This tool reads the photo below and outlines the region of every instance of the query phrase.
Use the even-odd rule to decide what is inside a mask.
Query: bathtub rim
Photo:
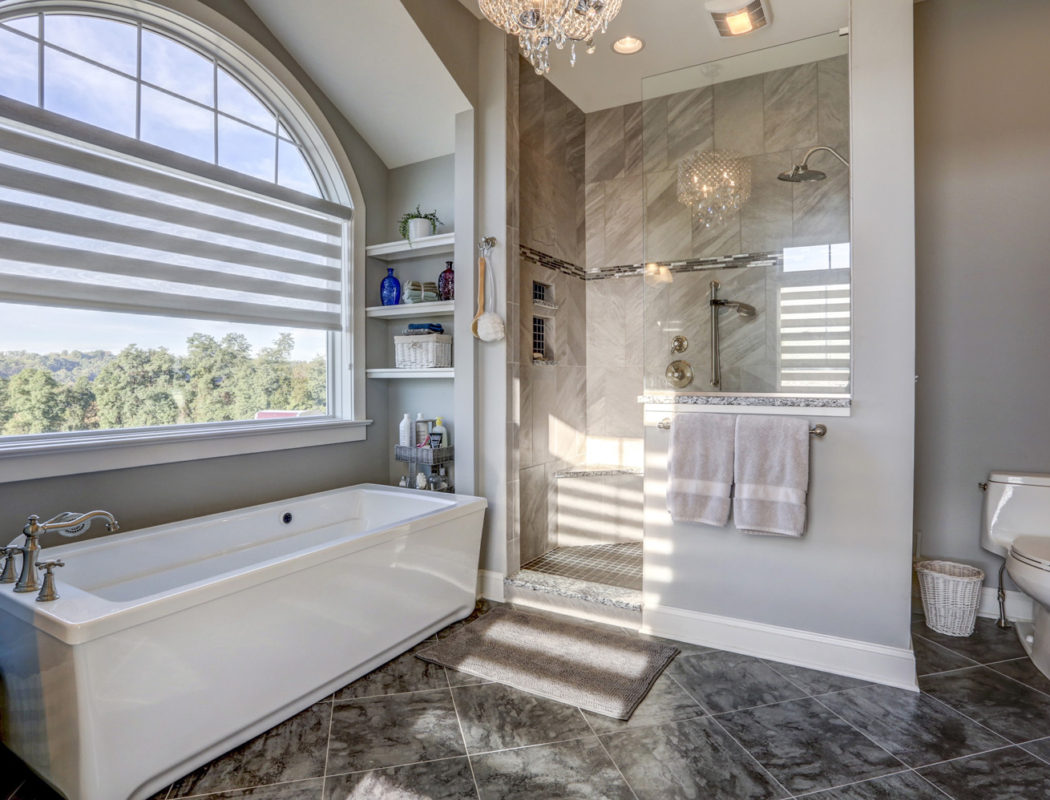
[[[127,601],[108,600],[61,580],[61,574],[57,572],[59,599],[48,603],[36,603],[36,593],[19,594],[0,590],[0,613],[10,616],[67,645],[77,645],[218,599],[253,586],[279,579],[286,575],[315,567],[335,557],[341,557],[382,544],[426,527],[484,512],[488,504],[486,498],[467,495],[439,494],[439,498],[451,501],[447,507],[416,514],[375,528],[326,541],[287,555],[267,559],[178,587]],[[68,557],[85,550],[117,548],[136,536],[164,536],[193,525],[222,520],[234,513],[244,513],[279,508],[290,503],[324,498],[357,490],[369,491],[403,497],[406,492],[433,500],[434,492],[366,483],[353,485],[187,519],[43,549],[40,560]],[[433,521],[425,525],[419,524],[424,520]]]

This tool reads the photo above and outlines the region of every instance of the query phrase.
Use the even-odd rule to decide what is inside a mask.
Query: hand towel
[[[698,522],[718,526],[726,526],[730,510],[733,466],[734,419],[731,415],[693,412],[676,414],[672,421],[668,465],[669,475],[667,505],[673,519],[677,521]]]
[[[804,532],[806,519],[806,497],[808,488],[810,435],[808,421],[795,417],[783,417],[740,415],[736,422],[733,514],[735,527],[746,533],[771,534],[798,537]]]

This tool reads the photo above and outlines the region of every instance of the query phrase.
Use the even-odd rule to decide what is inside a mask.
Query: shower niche
[[[848,38],[836,32],[647,78],[643,83],[641,145],[644,180],[643,267],[640,279],[644,313],[644,394],[755,395],[845,398],[850,394],[851,347]],[[674,348],[681,338],[690,342],[685,353]],[[688,365],[693,379],[685,383],[682,365]]]

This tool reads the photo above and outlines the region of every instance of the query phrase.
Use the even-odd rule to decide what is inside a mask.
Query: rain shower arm
[[[847,167],[851,166],[847,160],[831,147],[821,145],[811,148],[805,155],[800,166],[804,169],[808,167],[808,161],[813,154],[820,151],[827,151],[833,155],[842,163]]]

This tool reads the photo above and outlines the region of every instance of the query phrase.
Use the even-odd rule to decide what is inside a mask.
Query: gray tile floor
[[[643,555],[641,542],[558,547],[523,565],[522,569],[640,591],[642,587],[642,569]]]
[[[685,645],[629,722],[619,722],[430,665],[408,653],[174,784],[156,798],[288,800],[461,800],[554,800],[612,798],[619,800],[750,800],[804,797],[822,800],[1029,800],[1050,797],[1050,682],[1025,658],[1013,632],[998,631],[992,621],[980,620],[973,638],[959,639],[937,635],[916,618],[914,636],[922,693],[911,693],[750,657]],[[55,800],[54,795],[7,758],[0,763],[0,799]]]

